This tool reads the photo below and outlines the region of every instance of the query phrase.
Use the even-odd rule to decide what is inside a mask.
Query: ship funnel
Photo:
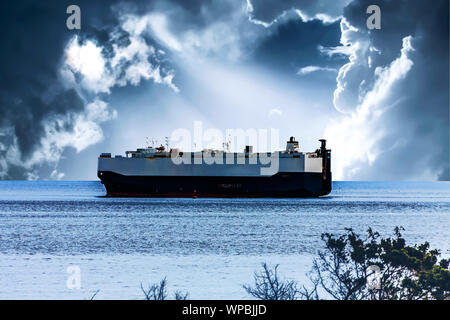
[[[325,157],[326,151],[326,140],[324,139],[319,139],[320,143],[321,141],[320,153],[322,157]]]

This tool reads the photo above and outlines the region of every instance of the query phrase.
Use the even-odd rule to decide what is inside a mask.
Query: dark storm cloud
[[[27,158],[38,144],[43,134],[42,120],[50,114],[60,114],[70,110],[80,111],[84,105],[79,96],[72,90],[63,90],[57,83],[57,66],[55,62],[61,58],[65,39],[70,35],[65,31],[65,8],[62,1],[56,6],[52,3],[45,3],[41,1],[17,1],[4,3],[0,12],[0,37],[2,41],[2,56],[0,62],[0,134],[5,127],[12,128],[23,160]],[[18,169],[15,174],[9,173],[7,178],[24,178]],[[13,142],[4,137],[3,145]]]
[[[107,0],[93,1],[26,1],[8,1],[3,4],[0,13],[0,36],[2,40],[2,53],[0,65],[0,171],[2,178],[15,179],[27,178],[33,168],[26,164],[34,152],[42,147],[41,143],[46,134],[45,129],[45,121],[56,116],[82,112],[86,103],[80,93],[72,88],[65,88],[60,82],[59,71],[67,42],[75,35],[79,35],[80,39],[94,39],[100,46],[104,45],[106,56],[110,47],[110,32],[119,25],[117,11],[126,10],[137,12],[151,8],[166,9],[172,6],[174,11],[186,11],[192,17],[202,15],[203,1],[181,1],[178,10],[174,7],[172,2],[154,1],[145,3],[137,0],[133,3]],[[80,5],[82,15],[82,31],[71,31],[66,28],[66,8],[72,4]],[[56,124],[54,129],[61,132],[70,131],[73,123],[65,121],[63,125]],[[122,31],[123,46],[127,43],[128,35]],[[192,21],[202,21],[200,18]],[[179,17],[186,17],[185,13]],[[116,42],[120,45],[120,39]]]
[[[58,70],[63,55],[63,51],[68,39],[74,35],[75,31],[69,31],[66,27],[66,8],[71,4],[78,3],[83,9],[83,29],[88,33],[101,34],[103,27],[113,22],[113,17],[107,8],[111,1],[86,1],[82,2],[64,1],[47,2],[43,1],[8,1],[3,4],[0,13],[0,37],[2,41],[2,56],[0,62],[0,143],[2,143],[2,169],[3,178],[19,179],[27,177],[27,170],[18,170],[21,166],[20,162],[26,162],[34,151],[40,147],[41,140],[45,135],[44,121],[49,118],[71,112],[81,112],[84,107],[84,101],[74,89],[64,88],[60,83],[58,77]],[[56,130],[71,131],[71,123],[67,122],[61,127],[56,126]],[[14,147],[18,149],[14,155],[6,155]]]
[[[124,13],[144,14],[149,11],[159,11],[167,13],[173,20],[173,31],[182,30],[186,24],[199,28],[231,11],[231,2],[180,1],[113,1],[107,0],[87,1],[9,1],[4,3],[0,12],[0,36],[2,40],[2,56],[0,62],[0,177],[8,179],[19,179],[36,176],[36,170],[41,164],[31,160],[35,152],[43,148],[42,142],[48,134],[46,124],[51,119],[55,119],[59,116],[65,117],[63,121],[54,121],[51,132],[70,132],[73,128],[76,115],[83,113],[86,105],[95,95],[65,86],[61,81],[60,70],[68,41],[77,35],[80,44],[87,40],[93,40],[103,50],[102,54],[106,57],[111,54],[113,43],[119,46],[126,47],[129,43],[129,34],[120,28],[120,16]],[[81,31],[67,30],[66,25],[66,8],[73,3],[81,7]],[[147,43],[156,47],[155,41],[151,37],[146,36]],[[56,152],[56,156],[48,156],[48,160],[58,161],[60,152]],[[164,61],[158,61],[160,72],[164,73]],[[116,39],[111,40],[111,32],[115,32]],[[132,64],[133,60],[122,64]],[[125,69],[127,65],[120,65]]]
[[[423,1],[410,1],[406,0],[386,1],[371,1],[366,0],[362,1],[358,0],[351,3],[344,10],[344,16],[358,29],[367,31],[371,40],[372,45],[382,50],[383,55],[380,55],[380,65],[386,62],[398,53],[401,47],[401,43],[400,39],[409,35],[420,38],[420,50],[425,49],[427,46],[430,50],[429,54],[433,55],[441,61],[444,56],[448,54],[448,20],[448,1],[440,0],[431,2]],[[366,20],[368,16],[365,11],[370,4],[378,4],[382,13],[382,29],[379,31],[368,32],[366,25]]]
[[[156,12],[163,13],[170,18],[171,29],[174,33],[183,32],[187,29],[199,30],[207,26],[212,23],[219,21],[229,21],[231,16],[236,13],[236,9],[240,8],[244,9],[244,2],[238,1],[229,1],[195,0],[191,1],[173,0],[160,0],[144,1],[133,0],[129,1],[120,1],[116,4],[110,5],[117,17],[121,14],[132,14],[140,16],[150,12]],[[107,6],[103,5],[103,11]]]
[[[345,7],[344,16],[359,31],[351,32],[352,43],[368,44],[373,50],[363,50],[355,51],[354,62],[338,82],[344,88],[335,102],[338,109],[348,111],[357,108],[357,104],[366,105],[372,104],[364,93],[374,91],[373,86],[379,77],[375,68],[390,68],[392,62],[399,58],[401,49],[406,47],[403,39],[410,37],[411,49],[406,50],[402,60],[411,62],[411,67],[404,77],[396,80],[382,99],[383,106],[375,105],[371,106],[372,110],[386,108],[379,117],[365,118],[367,128],[371,128],[364,143],[371,146],[367,153],[373,151],[379,154],[374,161],[361,163],[354,162],[347,167],[348,172],[356,168],[354,174],[346,177],[361,179],[434,179],[449,180],[449,50],[448,1],[380,1],[358,0]],[[381,30],[369,31],[366,26],[366,8],[375,3],[381,8],[382,20]],[[353,128],[350,120],[347,125],[337,126],[343,133]],[[390,74],[391,80],[397,74]],[[371,58],[371,66],[366,61]],[[381,138],[375,138],[383,133]]]
[[[281,24],[275,24],[270,27],[270,33],[262,40],[255,50],[254,57],[258,62],[273,68],[277,68],[294,75],[299,68],[311,65],[321,65],[335,68],[341,66],[344,60],[338,57],[332,59],[324,55],[319,54],[318,46],[326,46],[330,47],[339,45],[340,31],[339,22],[328,24],[324,24],[319,20],[313,20],[305,22],[298,18],[286,22]]]
[[[110,62],[114,55],[114,45],[126,49],[133,37],[121,27],[122,19],[129,13],[141,18],[149,13],[162,13],[170,23],[169,31],[182,43],[188,31],[200,42],[193,50],[202,51],[203,56],[225,59],[238,57],[246,62],[255,62],[273,72],[283,71],[294,74],[300,67],[317,66],[338,69],[346,57],[320,54],[316,47],[337,47],[340,34],[336,20],[342,14],[358,31],[355,41],[367,44],[375,50],[357,54],[362,59],[357,72],[348,74],[340,80],[348,84],[336,106],[353,113],[365,92],[370,92],[377,79],[375,67],[387,67],[400,56],[404,38],[410,36],[414,51],[408,49],[407,56],[414,64],[404,78],[397,81],[385,101],[395,106],[368,127],[386,132],[384,137],[376,140],[376,148],[386,151],[373,163],[361,163],[360,178],[374,178],[407,179],[412,175],[429,170],[429,175],[448,179],[448,1],[355,1],[342,10],[350,1],[309,0],[191,1],[114,1],[110,0],[84,1],[54,1],[50,2],[25,0],[4,3],[0,12],[0,34],[2,41],[2,56],[0,60],[0,178],[20,179],[41,174],[42,161],[30,162],[36,151],[43,148],[43,141],[49,134],[45,123],[60,116],[65,120],[53,122],[52,133],[73,132],[77,115],[86,114],[86,106],[94,101],[101,107],[102,103],[94,99],[106,100],[110,89],[129,84],[124,71],[137,60],[135,58],[119,63],[119,72],[103,90],[93,92],[81,88],[81,76],[74,72],[76,86],[68,86],[61,78],[61,68],[68,43],[76,35],[79,46],[90,42],[101,48],[104,59]],[[163,56],[153,55],[148,56],[149,63],[159,67],[161,77],[169,75],[172,67],[184,61],[172,61],[177,58],[169,44],[150,32],[141,35],[146,46],[166,51]],[[379,4],[382,10],[382,30],[369,32],[365,27],[367,15],[365,11],[369,4]],[[82,13],[82,31],[69,31],[66,27],[66,7],[72,4],[80,5]],[[289,15],[272,22],[289,10]],[[58,162],[61,150],[52,158]],[[62,144],[58,148],[66,148],[72,144]],[[366,61],[370,57],[372,66],[368,67]],[[171,80],[159,80],[171,85]],[[183,49],[188,45],[181,43]]]
[[[2,41],[2,53],[0,64],[0,171],[2,178],[13,179],[27,178],[34,168],[26,164],[34,152],[42,147],[41,143],[46,134],[45,123],[48,119],[82,112],[86,103],[83,97],[75,89],[65,87],[61,82],[59,71],[64,55],[64,50],[69,40],[75,35],[79,35],[81,40],[93,38],[100,43],[108,43],[110,31],[118,25],[117,16],[110,8],[120,1],[101,0],[101,1],[13,1],[4,2],[0,11],[0,37]],[[68,30],[66,26],[66,8],[72,4],[80,5],[82,13],[82,31]],[[63,132],[72,130],[73,123],[69,120],[54,126],[55,131]],[[123,35],[125,43],[127,35]]]

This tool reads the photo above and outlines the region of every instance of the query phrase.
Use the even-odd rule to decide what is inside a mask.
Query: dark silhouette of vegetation
[[[265,300],[293,300],[297,299],[298,295],[297,283],[295,281],[283,280],[279,278],[278,271],[278,265],[276,265],[271,269],[265,262],[262,265],[263,270],[259,272],[255,272],[254,275],[255,286],[254,287],[246,285],[243,285],[244,288],[249,294],[258,299]]]
[[[146,290],[143,286],[141,282],[141,289],[144,294],[144,299],[147,300],[166,300],[168,296],[167,289],[167,280],[165,276],[159,283],[157,283],[150,285]],[[187,300],[189,293],[184,293],[178,290],[174,292],[174,300]]]
[[[400,228],[395,228],[393,237],[381,238],[378,233],[368,229],[367,234],[364,238],[358,235],[351,229],[347,229],[345,234],[338,236],[325,232],[321,237],[325,244],[325,250],[318,252],[318,257],[314,259],[312,269],[309,276],[313,286],[309,289],[304,286],[300,289],[296,281],[280,281],[277,272],[278,264],[272,270],[263,263],[263,271],[255,274],[255,287],[244,286],[245,290],[255,298],[267,300],[294,299],[319,299],[319,293],[326,293],[327,298],[342,300],[438,300],[450,298],[450,275],[449,266],[450,260],[442,259],[438,262],[439,250],[431,250],[428,242],[418,245],[408,246],[400,232]]]
[[[97,290],[96,290],[90,298],[90,300],[94,300],[94,299],[96,296],[100,291],[100,289],[99,289]]]
[[[188,296],[189,298],[189,294],[188,292],[184,292],[184,293],[178,290],[174,292],[174,299],[177,300],[187,300]]]

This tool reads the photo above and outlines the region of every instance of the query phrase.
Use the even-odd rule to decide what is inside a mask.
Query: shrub
[[[168,295],[167,292],[167,278],[165,277],[158,283],[157,283],[150,285],[146,290],[143,286],[141,282],[141,289],[144,294],[144,299],[147,300],[166,300]],[[175,291],[174,294],[174,299],[177,300],[187,300],[189,293],[183,293],[180,291]]]

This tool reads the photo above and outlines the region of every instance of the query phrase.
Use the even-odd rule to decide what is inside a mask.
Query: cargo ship
[[[319,148],[313,152],[300,152],[298,142],[293,136],[287,141],[285,150],[272,152],[253,152],[252,146],[246,146],[244,151],[240,153],[206,149],[200,152],[183,152],[178,149],[166,150],[165,146],[141,148],[134,151],[126,151],[125,156],[117,155],[113,157],[110,153],[102,153],[98,159],[98,176],[106,189],[106,196],[117,197],[271,197],[317,197],[330,194],[332,186],[331,161],[331,150],[326,148],[326,140],[321,139]]]

